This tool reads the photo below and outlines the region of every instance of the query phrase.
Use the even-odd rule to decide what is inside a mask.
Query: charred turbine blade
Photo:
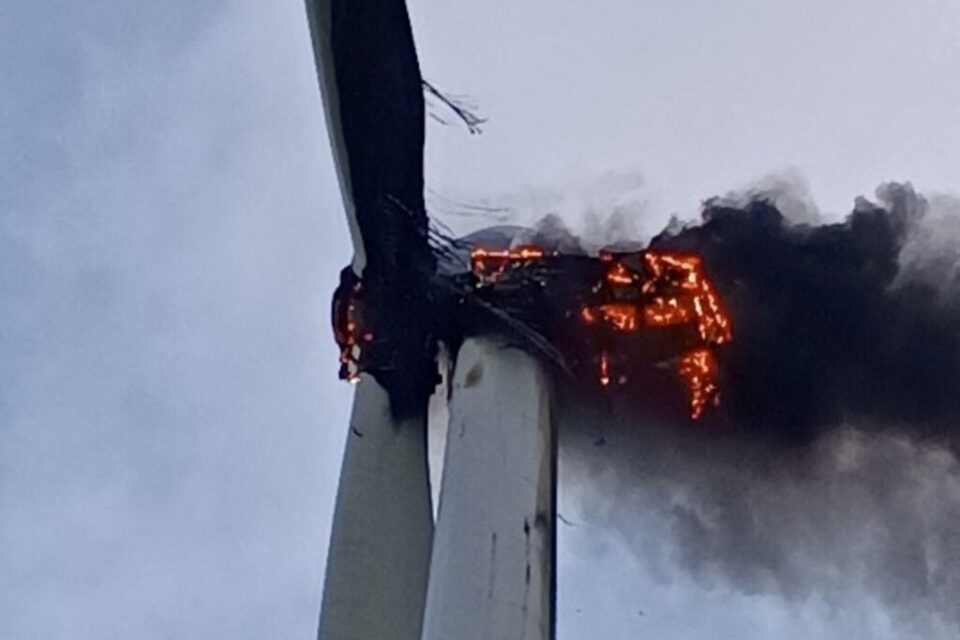
[[[429,283],[436,268],[436,259],[428,243],[428,227],[423,198],[424,101],[421,76],[409,18],[403,0],[314,0],[307,3],[330,134],[356,252],[353,269],[363,282],[366,319],[377,335],[377,361],[371,361],[368,370],[389,392],[392,408],[400,415],[409,413],[424,402],[435,386],[436,376],[432,305]]]

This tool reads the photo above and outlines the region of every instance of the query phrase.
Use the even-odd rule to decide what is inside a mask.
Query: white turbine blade
[[[341,474],[329,551],[319,632],[319,640],[419,640],[420,636],[433,533],[431,502],[425,451],[425,417],[396,422],[390,415],[388,394],[372,377],[364,376],[357,388]]]
[[[555,452],[547,377],[542,366],[532,356],[489,339],[468,339],[459,352],[454,377],[438,519],[435,535],[422,640],[550,640],[553,632],[555,509]]]

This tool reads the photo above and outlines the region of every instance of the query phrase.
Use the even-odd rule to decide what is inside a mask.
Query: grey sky
[[[10,0],[0,7],[0,567],[0,638],[309,638],[314,635],[325,551],[350,393],[335,380],[335,353],[327,324],[328,297],[350,252],[325,135],[303,10],[298,1],[189,3],[41,2]],[[428,128],[428,182],[442,196],[511,205],[524,220],[555,208],[577,226],[586,210],[602,216],[613,206],[643,217],[624,223],[642,233],[655,231],[672,210],[692,217],[701,198],[743,187],[770,173],[796,166],[826,215],[844,213],[854,197],[891,178],[911,179],[923,191],[952,191],[960,179],[960,87],[960,4],[944,1],[532,2],[467,3],[460,0],[410,0],[424,74],[444,90],[471,95],[489,121],[482,136],[470,136],[457,126]],[[666,556],[658,566],[629,551],[623,536],[590,519],[589,498],[568,484],[561,507],[577,526],[561,528],[560,638],[631,638],[904,637],[870,598],[839,615],[830,601],[791,602],[695,580],[670,561],[665,522],[652,516],[637,524]],[[450,216],[445,220],[464,231],[478,222]]]
[[[0,638],[289,638],[314,636],[328,521],[350,394],[335,384],[335,356],[327,324],[328,295],[348,254],[320,113],[307,32],[300,5],[236,4],[198,13],[187,3],[146,12],[123,10],[114,3],[42,10],[24,3],[3,29],[23,33],[12,41],[4,38],[3,104],[14,94],[13,145],[2,147],[5,186],[0,237],[2,421],[0,456]]]
[[[607,171],[635,170],[646,177],[656,213],[675,211],[694,214],[701,198],[739,187],[768,173],[795,165],[807,176],[817,202],[828,212],[846,213],[855,195],[871,192],[883,180],[912,179],[921,191],[952,189],[960,177],[956,148],[960,148],[960,112],[949,107],[960,99],[960,6],[951,1],[726,0],[635,1],[478,3],[461,1],[424,0],[412,3],[424,73],[444,88],[473,95],[490,122],[484,135],[466,141],[455,131],[432,132],[429,169],[434,186],[487,192],[490,186],[510,192],[534,186],[555,187],[585,180]]]

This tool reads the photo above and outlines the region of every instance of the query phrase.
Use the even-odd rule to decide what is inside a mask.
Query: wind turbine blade
[[[534,357],[490,338],[468,338],[458,352],[452,387],[449,425],[422,640],[483,640],[505,638],[520,640],[549,640],[554,637],[556,444],[551,418],[549,383],[544,368]]]
[[[386,391],[372,379],[365,377],[356,391],[339,485],[329,548],[318,636],[319,640],[420,640],[433,534],[432,510],[425,442],[425,420],[421,418],[398,420],[391,414]]]
[[[435,262],[427,241],[422,162],[424,110],[420,76],[410,25],[403,0],[305,0],[330,141],[354,247],[353,270],[377,302],[375,324],[394,341],[394,370],[377,377],[364,374],[356,391],[338,491],[328,557],[319,630],[319,640],[420,640],[433,529],[426,446],[427,397],[437,365],[423,349],[426,322],[418,322],[416,300],[425,293]]]
[[[375,262],[400,251],[412,256],[429,251],[426,242],[427,219],[423,204],[424,101],[420,71],[410,23],[403,0],[307,0],[307,8],[330,139],[356,251],[355,270],[359,276],[369,262]],[[400,207],[387,206],[390,200],[400,202]]]

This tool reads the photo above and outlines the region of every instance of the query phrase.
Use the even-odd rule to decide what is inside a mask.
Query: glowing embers
[[[334,295],[332,306],[332,320],[334,336],[340,350],[339,363],[340,361],[339,378],[355,384],[360,381],[360,375],[364,370],[363,346],[373,342],[374,338],[373,334],[364,322],[362,281],[353,273],[352,269],[348,268],[341,274],[341,282]]]
[[[695,325],[701,340],[713,344],[722,344],[732,339],[730,321],[710,283],[703,273],[699,256],[652,251],[648,250],[634,254],[614,254],[607,252],[601,253],[601,262],[608,266],[603,280],[594,287],[593,292],[601,296],[601,303],[581,309],[581,316],[588,325],[602,319],[621,332],[631,332],[639,329],[639,317],[647,327],[665,327],[679,325]],[[635,270],[624,264],[628,259],[638,262]]]
[[[602,386],[609,386],[614,378],[621,384],[628,380],[625,375],[614,376],[612,363],[629,366],[623,350],[631,348],[618,337],[638,333],[643,329],[668,332],[655,339],[661,345],[674,343],[681,356],[668,356],[665,362],[673,362],[688,391],[691,419],[699,419],[708,405],[719,401],[717,364],[711,348],[731,341],[732,333],[730,321],[710,283],[704,274],[700,256],[650,250],[635,253],[602,252],[599,259],[604,266],[602,278],[593,287],[591,301],[580,309],[580,318],[585,325],[599,332],[601,348],[598,358],[598,377]],[[611,355],[620,352],[615,359]]]
[[[712,351],[706,348],[699,348],[686,353],[679,360],[677,370],[684,382],[689,392],[690,411],[691,419],[696,420],[700,418],[708,404],[719,405],[720,397],[719,393],[717,364]]]
[[[606,280],[613,285],[632,285],[637,278],[637,274],[632,272],[620,262],[614,262],[606,274]],[[604,260],[606,263],[610,260]]]
[[[701,257],[695,255],[654,251],[643,251],[642,256],[649,275],[642,285],[643,292],[653,296],[644,309],[645,322],[650,326],[667,326],[695,322],[702,341],[713,344],[724,344],[733,338],[729,319],[703,270]]]
[[[652,327],[662,327],[687,324],[691,322],[691,314],[686,305],[681,305],[676,297],[666,298],[658,297],[651,302],[645,305],[643,309],[644,320],[646,325]]]
[[[602,386],[607,386],[611,383],[610,372],[610,357],[607,351],[605,350],[601,352],[599,360],[599,380]]]
[[[581,316],[587,325],[596,324],[600,318],[616,331],[628,333],[637,331],[639,327],[638,322],[637,306],[629,303],[608,303],[599,305],[594,309],[585,306],[581,311]]]
[[[545,253],[542,248],[532,245],[526,245],[506,250],[493,250],[480,247],[474,248],[471,253],[471,270],[478,280],[478,286],[494,284],[510,269],[543,259]]]

